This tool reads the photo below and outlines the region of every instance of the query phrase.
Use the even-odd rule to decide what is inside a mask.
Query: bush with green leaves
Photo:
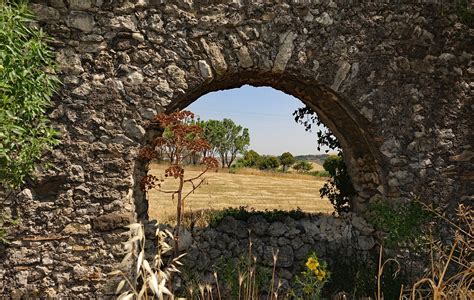
[[[240,167],[248,167],[252,168],[257,167],[261,159],[261,157],[256,151],[252,150],[248,150],[247,152],[246,150],[242,158],[237,161],[237,166]]]
[[[434,216],[421,205],[419,201],[412,201],[404,203],[391,203],[380,200],[381,201],[369,203],[368,221],[376,227],[384,232],[384,243],[386,247],[394,249],[402,247],[415,250],[420,248],[425,241],[423,241],[424,234],[423,230],[429,222],[433,220]]]
[[[350,211],[350,198],[357,193],[356,192],[353,186],[345,164],[341,155],[331,155],[326,158],[323,167],[329,174],[330,178],[323,186],[320,190],[321,197],[327,196],[330,201],[338,213],[346,212]]]
[[[28,9],[26,1],[10,1],[0,0],[0,183],[7,188],[17,188],[23,184],[26,176],[32,173],[38,160],[45,151],[58,144],[57,133],[51,125],[46,115],[47,108],[51,106],[51,98],[59,86],[59,82],[54,73],[54,60],[52,51],[47,44],[48,39],[41,29],[35,28],[32,24],[33,16]]]
[[[322,146],[326,146],[332,150],[338,150],[338,155],[326,159],[324,168],[328,173],[330,178],[328,180],[320,190],[320,196],[323,197],[327,196],[338,213],[346,212],[351,209],[351,204],[350,200],[356,193],[351,181],[347,168],[343,160],[343,154],[340,143],[332,133],[322,122],[319,117],[310,107],[306,106],[298,109],[293,114],[295,118],[295,121],[303,125],[306,131],[311,131],[314,125],[316,125],[318,129],[317,133],[318,141],[318,151],[320,151]]]
[[[278,157],[273,156],[269,155],[264,155],[266,156],[262,156],[258,164],[258,168],[261,170],[275,170],[280,166],[280,162],[278,158]]]
[[[293,167],[297,172],[302,173],[306,173],[313,169],[313,165],[310,163],[306,161],[299,161],[293,165]]]

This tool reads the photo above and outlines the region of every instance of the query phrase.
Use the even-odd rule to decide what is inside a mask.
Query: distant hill
[[[295,159],[298,160],[303,160],[308,161],[315,162],[320,165],[324,165],[323,164],[325,160],[330,154],[319,154],[315,155],[313,154],[310,154],[306,155],[301,155],[295,156]]]

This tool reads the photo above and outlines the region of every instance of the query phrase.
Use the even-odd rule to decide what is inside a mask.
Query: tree
[[[257,167],[261,158],[261,157],[257,152],[253,150],[250,150],[245,152],[243,157],[240,161],[241,165],[245,167]]]
[[[152,119],[150,126],[160,126],[163,130],[163,134],[153,140],[150,144],[145,146],[140,150],[139,157],[147,162],[146,168],[149,169],[150,162],[154,159],[167,159],[171,165],[165,170],[164,177],[178,179],[178,187],[173,190],[164,190],[161,186],[162,179],[152,175],[146,175],[141,182],[141,187],[145,192],[151,189],[155,189],[162,193],[171,194],[172,199],[177,198],[177,223],[175,231],[175,256],[178,256],[178,246],[185,201],[192,193],[201,186],[204,181],[203,175],[210,169],[218,166],[217,160],[213,157],[204,157],[201,162],[205,167],[203,171],[197,176],[190,178],[185,178],[185,170],[183,166],[184,161],[194,154],[209,150],[211,146],[205,138],[203,130],[201,126],[193,122],[194,114],[188,111],[179,111],[168,115],[164,114],[159,114]],[[184,184],[190,184],[192,187],[191,192],[183,193]]]
[[[222,167],[230,167],[239,153],[243,153],[250,143],[250,137],[248,129],[236,124],[230,119],[223,119],[222,121],[214,120],[209,120],[202,125],[204,129],[204,134],[211,146],[211,152],[215,155],[219,155]]]
[[[43,153],[59,143],[57,131],[54,130],[45,114],[46,110],[52,103],[51,98],[59,86],[59,81],[54,75],[54,60],[52,52],[47,44],[48,39],[42,31],[32,26],[33,18],[27,7],[26,1],[0,1],[0,184],[7,188],[17,188],[23,184],[25,177],[33,171]]]
[[[306,161],[299,161],[293,165],[293,168],[299,173],[304,173],[309,172],[312,168],[313,170],[313,165],[310,163]]]
[[[281,164],[283,167],[283,171],[287,171],[289,167],[295,163],[296,161],[296,160],[293,155],[289,152],[285,152],[280,156],[280,160]]]
[[[261,156],[261,158],[258,165],[259,169],[264,170],[274,170],[276,169],[280,166],[280,162],[278,158],[274,156],[270,156],[264,155],[266,156]]]
[[[329,149],[338,150],[338,159],[337,163],[332,162],[327,166],[334,172],[330,173],[330,178],[320,190],[321,197],[328,196],[331,202],[338,213],[349,211],[351,207],[350,199],[356,194],[355,190],[353,186],[345,164],[343,160],[343,153],[340,144],[337,139],[328,128],[324,126],[324,128],[318,130],[317,134],[318,138],[318,146],[317,148],[319,151],[321,146],[328,146]],[[305,126],[305,131],[311,131],[313,125],[317,125],[319,129],[323,124],[318,115],[309,107],[308,106],[297,109],[293,114],[295,121]]]

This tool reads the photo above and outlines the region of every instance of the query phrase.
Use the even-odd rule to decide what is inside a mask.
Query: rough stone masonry
[[[249,84],[255,86],[269,86],[293,95],[315,110],[341,142],[357,194],[353,202],[354,212],[363,214],[370,199],[383,197],[393,201],[406,201],[416,195],[427,201],[453,208],[460,201],[472,204],[473,156],[473,81],[474,67],[472,63],[474,29],[467,26],[449,8],[433,4],[342,4],[332,1],[277,1],[273,4],[261,3],[242,4],[238,1],[212,1],[225,4],[209,4],[205,1],[111,0],[44,0],[31,3],[40,25],[53,38],[63,86],[49,115],[61,132],[62,143],[47,158],[55,166],[42,172],[14,199],[1,205],[22,218],[10,245],[1,249],[0,292],[10,295],[37,295],[89,297],[110,293],[112,287],[105,275],[117,266],[123,255],[121,242],[127,239],[126,224],[147,218],[147,203],[136,184],[145,171],[142,163],[136,159],[137,150],[151,133],[143,124],[156,113],[184,108],[205,93]]]

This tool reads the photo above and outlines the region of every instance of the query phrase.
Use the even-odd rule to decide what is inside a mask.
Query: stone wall
[[[233,275],[237,279],[238,273],[239,258],[248,259],[249,244],[251,240],[252,255],[256,258],[258,265],[269,270],[273,265],[273,255],[278,249],[278,256],[276,272],[277,280],[281,280],[284,290],[293,284],[293,276],[299,274],[303,269],[308,255],[313,251],[317,253],[318,257],[328,262],[330,269],[334,264],[335,260],[346,262],[364,261],[368,263],[374,256],[369,254],[375,249],[376,241],[374,237],[374,229],[361,218],[354,214],[347,214],[343,217],[337,217],[326,215],[313,215],[296,220],[288,216],[282,220],[269,222],[261,215],[253,215],[247,221],[237,220],[232,217],[227,217],[218,223],[216,227],[195,228],[191,231],[185,231],[181,238],[180,248],[187,253],[183,260],[184,264],[182,287],[191,284],[185,278],[192,278],[194,285],[197,281],[202,284],[214,283],[213,272],[223,273],[225,266],[232,266]],[[218,274],[221,278],[225,274]]]
[[[13,231],[12,244],[1,251],[0,291],[8,293],[91,297],[111,293],[112,287],[105,274],[115,268],[123,255],[121,241],[128,239],[122,225],[147,218],[147,203],[136,184],[146,172],[144,164],[136,159],[137,150],[153,132],[143,125],[156,113],[184,108],[204,93],[247,85],[274,87],[294,96],[313,108],[342,144],[349,171],[358,193],[353,202],[354,210],[363,215],[369,200],[382,197],[394,201],[405,201],[416,195],[427,201],[453,207],[460,201],[472,200],[473,159],[472,138],[472,77],[473,29],[467,26],[448,8],[432,4],[342,4],[336,1],[259,3],[245,5],[235,1],[224,4],[208,4],[203,1],[168,1],[36,0],[30,5],[37,15],[38,23],[52,37],[63,85],[49,114],[61,134],[61,144],[45,158],[54,167],[39,171],[21,193],[0,205],[21,218],[21,224]]]

